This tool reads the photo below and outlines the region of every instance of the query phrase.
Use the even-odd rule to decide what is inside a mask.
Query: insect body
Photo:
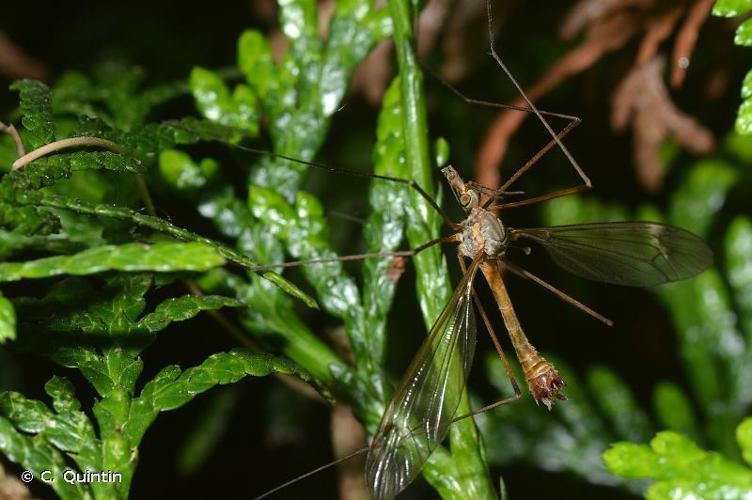
[[[475,328],[473,280],[478,270],[483,274],[493,293],[533,398],[550,410],[556,399],[566,399],[561,392],[564,382],[554,366],[533,347],[521,327],[505,285],[502,271],[507,270],[533,280],[572,304],[608,323],[604,318],[567,295],[508,261],[507,249],[518,239],[531,241],[543,247],[561,267],[584,278],[614,284],[638,286],[650,286],[692,277],[711,265],[712,253],[700,238],[684,230],[663,224],[646,222],[600,223],[546,228],[518,229],[506,227],[495,212],[505,205],[493,205],[503,194],[463,181],[451,166],[442,170],[457,199],[467,214],[464,221],[451,225],[457,232],[444,240],[458,243],[458,254],[464,274],[452,297],[440,315],[406,372],[383,416],[380,426],[369,449],[366,466],[367,481],[376,500],[392,498],[413,481],[432,452],[445,438],[450,424],[463,416],[455,416],[472,362],[475,345]],[[482,314],[502,361],[507,365],[504,355],[482,308]],[[512,400],[520,395],[512,374],[507,370],[516,393]],[[489,199],[482,204],[482,195],[491,193]],[[479,411],[483,411],[508,401],[504,400]]]

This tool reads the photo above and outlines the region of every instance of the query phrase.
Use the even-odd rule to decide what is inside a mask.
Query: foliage
[[[215,75],[201,67],[192,72],[191,88],[199,111],[207,118],[229,125],[244,113],[236,96],[252,92],[268,120],[274,153],[310,161],[321,144],[331,116],[337,110],[350,72],[371,46],[391,31],[390,14],[395,15],[395,7],[369,12],[357,7],[357,2],[340,2],[329,27],[329,38],[324,46],[316,35],[316,11],[312,2],[301,2],[281,8],[281,24],[290,41],[290,51],[279,66],[274,65],[267,42],[258,32],[243,32],[238,42],[238,66],[247,81],[231,90]],[[267,344],[279,346],[284,353],[322,381],[333,386],[338,395],[351,403],[370,432],[375,431],[391,389],[391,380],[385,379],[386,316],[391,306],[395,284],[385,278],[392,259],[371,259],[364,263],[361,290],[339,262],[305,267],[302,271],[323,310],[343,321],[353,359],[352,368],[314,337],[285,296],[254,277],[250,285],[222,277],[221,281],[252,307],[242,313],[245,326]],[[305,167],[278,157],[261,159],[250,171],[246,204],[231,195],[229,189],[210,185],[202,180],[183,182],[183,192],[199,193],[201,213],[211,218],[220,232],[237,239],[241,248],[259,261],[280,262],[285,253],[297,261],[325,258],[337,255],[327,240],[329,229],[320,200],[300,189]],[[441,220],[420,199],[408,193],[403,185],[374,180],[369,195],[371,212],[362,231],[367,253],[395,250],[406,235],[413,247],[437,237]],[[422,94],[405,100],[403,80],[397,78],[385,96],[376,132],[377,140],[373,156],[374,174],[417,179],[430,193],[432,180],[427,148],[418,153],[424,162],[410,162],[409,143],[427,145],[426,123],[409,123],[403,112],[404,106],[424,106]],[[476,429],[469,421],[454,427],[451,453],[438,449],[425,470],[426,477],[447,498],[465,497],[467,491],[476,491],[480,498],[493,492],[479,450]],[[445,263],[437,248],[417,258],[419,296],[427,326],[433,322],[448,299],[449,288]],[[161,159],[160,166],[167,179],[200,179],[208,158],[194,163],[177,152]],[[404,228],[404,206],[415,220],[427,221]],[[417,66],[402,71],[402,78],[419,79]],[[350,37],[354,29],[359,34],[353,44]],[[178,189],[178,180],[168,182]],[[472,476],[467,470],[481,471]],[[400,30],[411,29],[403,23]]]
[[[245,329],[268,346],[274,346],[354,407],[371,432],[377,425],[394,381],[385,375],[386,318],[394,295],[395,283],[387,278],[392,259],[372,259],[364,264],[360,288],[339,262],[306,267],[302,274],[316,293],[316,302],[275,272],[237,274],[224,267],[228,262],[252,269],[256,262],[281,262],[286,255],[302,260],[334,257],[322,202],[300,188],[307,169],[303,164],[272,155],[262,157],[251,167],[245,195],[237,196],[219,161],[208,156],[198,161],[176,147],[211,139],[233,144],[258,135],[263,115],[275,154],[311,161],[324,141],[332,114],[337,111],[354,68],[376,43],[391,34],[392,14],[399,17],[403,56],[413,59],[385,96],[373,157],[375,173],[405,178],[415,177],[432,192],[423,96],[414,89],[421,76],[413,58],[410,14],[399,1],[389,8],[374,8],[361,1],[339,2],[324,41],[319,35],[316,2],[301,0],[281,4],[280,22],[291,46],[279,64],[273,60],[268,42],[260,32],[247,30],[238,39],[237,66],[245,82],[231,86],[221,72],[195,67],[187,82],[144,88],[144,73],[118,64],[105,64],[90,74],[73,72],[63,75],[51,89],[37,81],[19,81],[12,87],[20,93],[21,134],[26,148],[35,149],[65,137],[86,136],[111,140],[123,151],[66,150],[35,160],[18,171],[7,173],[0,182],[3,257],[0,282],[41,279],[45,294],[40,298],[16,294],[0,303],[2,341],[15,337],[15,314],[19,319],[16,347],[48,355],[58,364],[80,370],[101,396],[93,408],[96,425],[82,412],[69,381],[56,377],[46,385],[54,410],[14,392],[3,393],[3,454],[33,470],[60,470],[69,457],[81,469],[122,471],[126,478],[116,490],[55,482],[56,493],[65,497],[126,495],[136,466],[137,449],[145,431],[160,411],[175,409],[217,383],[231,383],[245,375],[261,376],[271,372],[305,374],[278,359],[239,351],[214,356],[192,369],[165,368],[139,392],[135,385],[143,366],[139,354],[153,341],[155,333],[206,310],[235,306]],[[369,252],[395,250],[406,236],[413,246],[437,237],[441,220],[403,185],[377,180],[369,189],[371,212],[362,234]],[[437,450],[425,472],[428,478],[447,498],[461,498],[469,490],[484,498],[493,495],[473,423],[467,420],[452,431],[452,450]],[[157,188],[185,195],[236,250],[155,216],[150,191]],[[352,366],[325,344],[304,324],[289,293],[343,321],[352,352]],[[449,294],[445,261],[437,249],[421,255],[419,293],[426,322],[431,325]],[[158,122],[148,121],[156,106],[189,91],[203,119],[187,118]],[[191,277],[206,295],[169,297],[143,316],[151,289]],[[419,122],[407,121],[405,106],[422,108]],[[405,226],[405,214],[403,207],[424,223]],[[3,158],[12,156],[12,143],[5,138]],[[141,202],[147,207],[148,215],[135,208]],[[405,161],[418,154],[421,162]],[[29,249],[39,255],[29,260]]]
[[[78,370],[99,395],[91,408],[84,408],[69,380],[56,375],[44,386],[53,406],[12,391],[0,392],[0,449],[5,457],[34,472],[49,470],[58,477],[74,463],[77,471],[112,471],[122,474],[121,482],[74,484],[61,480],[48,483],[63,498],[126,498],[139,458],[138,448],[148,428],[161,412],[177,409],[218,384],[232,384],[245,377],[282,373],[310,380],[306,372],[288,360],[240,349],[212,355],[196,366],[182,370],[177,364],[166,367],[138,386],[144,366],[140,353],[156,340],[156,334],[177,322],[189,320],[201,312],[247,305],[232,296],[194,294],[165,297],[161,289],[202,277],[201,273],[222,268],[229,278],[243,279],[224,268],[229,262],[247,268],[256,265],[248,256],[220,242],[189,231],[154,215],[147,179],[153,183],[157,160],[171,147],[219,137],[234,138],[238,131],[210,121],[188,118],[159,122],[146,121],[155,106],[188,90],[184,83],[142,89],[143,72],[120,65],[104,65],[90,75],[67,73],[51,89],[38,81],[22,80],[12,86],[20,95],[21,136],[25,147],[32,150],[66,137],[98,137],[115,142],[123,151],[66,150],[35,160],[16,171],[6,172],[0,181],[0,283],[18,283],[0,297],[0,343],[15,339],[14,348],[50,357],[57,365]],[[274,272],[262,274],[275,287],[314,306],[314,300]],[[12,157],[14,146],[6,136],[1,143],[3,158]],[[141,201],[152,213],[146,216],[137,207]]]
[[[356,276],[340,263],[311,265],[289,273],[251,271],[258,264],[336,257],[329,212],[337,201],[307,192],[311,169],[302,162],[315,159],[330,134],[331,119],[340,109],[354,69],[377,43],[392,35],[400,71],[383,98],[371,156],[373,173],[413,180],[435,196],[433,172],[448,159],[448,144],[440,140],[430,154],[422,76],[414,52],[412,6],[406,1],[339,0],[328,27],[319,26],[317,2],[310,0],[280,1],[280,23],[289,48],[281,55],[260,31],[247,30],[238,38],[236,68],[220,70],[195,67],[183,80],[150,87],[142,70],[110,61],[89,72],[65,72],[51,88],[30,79],[14,83],[20,105],[11,118],[20,124],[24,144],[29,151],[71,136],[105,138],[122,147],[121,152],[82,148],[57,152],[10,173],[16,150],[9,136],[0,138],[3,175],[0,184],[0,342],[10,349],[47,356],[62,368],[77,370],[98,395],[90,408],[72,377],[55,376],[44,386],[51,404],[11,391],[0,392],[0,453],[29,470],[113,470],[126,476],[118,486],[54,484],[55,493],[65,498],[127,496],[146,431],[161,412],[176,409],[215,386],[275,373],[294,375],[352,406],[369,433],[374,431],[395,384],[387,353],[387,322],[395,296],[392,259],[367,259]],[[654,387],[652,412],[640,407],[636,394],[616,370],[598,365],[579,372],[562,359],[555,362],[568,383],[569,401],[547,414],[525,397],[521,402],[478,417],[480,436],[471,418],[453,424],[447,446],[435,451],[423,474],[443,498],[494,497],[488,466],[524,462],[551,471],[565,471],[590,482],[642,491],[645,481],[626,481],[628,469],[606,471],[601,454],[614,441],[646,442],[658,429],[670,429],[654,440],[654,446],[618,445],[624,465],[643,471],[677,447],[727,484],[742,483],[733,428],[749,410],[752,331],[752,222],[745,213],[730,220],[720,214],[726,196],[739,182],[744,140],[736,136],[718,158],[693,164],[662,209],[646,205],[636,210],[586,197],[560,199],[545,206],[541,215],[546,224],[634,218],[666,220],[706,236],[721,235],[724,243],[716,246],[722,265],[692,281],[655,290],[655,296],[671,315],[688,384],[663,381]],[[358,239],[357,252],[383,252],[421,244],[440,235],[441,218],[407,185],[376,180],[367,185],[369,213]],[[238,341],[284,355],[280,358],[239,349],[212,355],[190,368],[145,366],[141,356],[161,332],[175,331],[204,310],[225,325],[239,319]],[[229,389],[218,394],[183,447],[179,468],[187,474],[198,469],[216,446],[239,394]],[[452,291],[445,260],[438,247],[415,258],[416,287],[424,325],[430,326]],[[336,350],[320,336],[303,304],[320,309],[342,327],[348,341]],[[157,215],[163,200],[178,202],[205,219],[194,227]],[[483,367],[500,393],[509,394],[498,359],[490,357]],[[201,117],[160,119],[188,96]],[[751,8],[747,1],[717,1],[716,14],[741,16]],[[639,476],[659,479],[691,470],[683,461]],[[748,99],[740,110],[737,128],[745,132],[749,127]],[[723,460],[692,447],[689,438],[728,456]],[[246,145],[269,139],[273,153],[262,154]],[[747,20],[739,27],[738,42],[747,45],[750,28]],[[752,77],[747,76],[742,97],[752,97]],[[224,307],[236,314],[231,321],[217,314]],[[470,412],[470,398],[464,398],[459,413]],[[748,426],[742,426],[740,442],[748,443]],[[0,368],[10,364],[0,349]],[[457,120],[459,128],[480,126]],[[231,147],[219,148],[206,142],[221,142]]]
[[[742,84],[741,95],[743,100],[738,112],[736,123],[736,129],[739,133],[743,133],[747,134],[752,132],[752,69],[746,75]],[[717,16],[726,17],[743,17],[748,15],[752,10],[752,2],[745,0],[716,0],[713,7],[713,14]],[[746,19],[738,26],[734,41],[737,45],[746,46],[752,45],[752,23],[750,19]]]
[[[165,367],[138,391],[135,386],[144,367],[139,354],[157,338],[155,334],[174,322],[188,320],[203,310],[241,306],[237,300],[219,296],[184,296],[167,299],[146,315],[146,295],[156,282],[153,274],[133,273],[107,276],[95,294],[92,283],[80,278],[67,278],[54,285],[43,298],[20,297],[13,301],[27,328],[18,342],[24,348],[49,355],[55,362],[65,367],[78,369],[96,390],[99,397],[92,407],[94,422],[82,410],[71,383],[67,379],[55,376],[44,387],[52,402],[52,409],[40,401],[28,399],[19,393],[7,391],[0,394],[0,449],[11,460],[33,471],[51,470],[57,478],[68,468],[67,460],[72,460],[80,471],[111,471],[121,473],[123,479],[112,484],[54,482],[50,484],[62,498],[105,498],[126,496],[138,461],[137,449],[147,429],[161,412],[177,409],[215,385],[232,383],[246,376],[263,376],[273,373],[293,374],[306,378],[305,373],[288,361],[239,349],[210,356],[198,366],[182,370],[176,365]]]
[[[650,446],[624,442],[615,444],[604,453],[604,460],[609,471],[626,479],[641,478],[648,478],[655,481],[646,492],[646,498],[653,500],[677,498],[744,498],[752,494],[752,470],[727,457],[716,453],[703,451],[692,440],[681,434],[671,431],[659,432],[650,442]],[[737,428],[737,436],[738,444],[748,464],[752,451],[750,437],[752,429],[752,419],[746,419]]]

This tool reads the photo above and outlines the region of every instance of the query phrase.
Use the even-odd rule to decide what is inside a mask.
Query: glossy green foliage
[[[720,454],[702,450],[689,438],[676,432],[665,431],[657,434],[650,442],[650,446],[625,442],[616,444],[604,453],[604,461],[609,471],[616,475],[630,479],[649,479],[655,482],[644,492],[647,499],[654,500],[681,498],[745,498],[752,495],[752,469]],[[752,419],[747,419],[741,423],[737,429],[738,444],[746,461],[750,465]]]
[[[189,82],[191,90],[195,98],[198,110],[208,119],[213,120],[221,124],[240,129],[244,129],[251,135],[256,135],[258,131],[258,121],[256,96],[247,85],[237,85],[232,94],[220,75],[205,69],[197,67],[191,73]]]
[[[337,110],[355,64],[363,58],[374,44],[388,35],[390,25],[384,9],[370,8],[362,2],[340,2],[330,23],[328,40],[319,39],[316,2],[296,1],[281,5],[280,19],[291,46],[279,66],[273,61],[269,46],[260,32],[246,31],[238,40],[238,66],[246,81],[231,91],[215,73],[199,68],[193,71],[190,86],[199,110],[206,118],[255,132],[259,116],[246,113],[244,106],[253,101],[268,121],[274,152],[297,158],[311,160],[325,138],[331,115]],[[236,239],[239,250],[260,262],[282,262],[286,253],[297,259],[330,258],[335,253],[327,240],[328,226],[321,204],[312,195],[299,191],[305,169],[301,164],[267,157],[252,167],[245,201],[236,197],[225,179],[206,174],[206,158],[199,165],[173,153],[160,159],[160,169],[164,179],[181,192],[192,192],[201,198],[200,212],[213,220],[218,230],[227,237]],[[366,344],[370,322],[366,321],[359,290],[340,264],[331,263],[304,270],[305,277],[315,289],[321,308],[345,321],[357,365],[363,367],[364,374],[356,374],[307,328],[298,315],[293,301],[254,275],[249,275],[247,281],[224,275],[219,278],[221,286],[228,287],[250,307],[242,312],[245,326],[265,340],[276,344],[282,341],[282,351],[324,382],[352,392],[349,397],[360,406],[371,426],[375,426],[381,411],[381,407],[368,407],[367,401],[380,400],[383,392],[379,359],[383,350]],[[382,240],[374,240],[374,251],[393,248],[401,241],[399,222],[395,221],[397,234],[389,248],[382,247]]]
[[[743,100],[739,110],[736,122],[736,128],[737,132],[747,134],[752,132],[752,70],[750,70],[745,77],[742,84],[741,95]],[[738,17],[747,15],[752,9],[752,2],[745,0],[716,0],[713,7],[713,14],[717,16],[726,17]],[[737,45],[746,46],[752,46],[752,23],[748,18],[738,26],[734,41]]]
[[[0,343],[4,343],[8,340],[14,339],[16,335],[16,314],[12,303],[4,296],[0,295]]]
[[[51,485],[62,498],[113,498],[126,496],[138,461],[138,447],[145,433],[160,412],[176,409],[218,384],[230,384],[246,376],[264,376],[274,372],[308,377],[288,361],[242,350],[212,355],[198,366],[182,370],[177,365],[164,368],[138,392],[136,385],[144,366],[139,354],[155,339],[155,334],[175,322],[188,320],[203,311],[242,305],[239,301],[227,297],[188,295],[166,299],[150,311],[146,311],[146,297],[155,284],[154,274],[110,274],[99,283],[92,283],[80,278],[70,278],[57,282],[43,298],[21,297],[13,299],[22,324],[18,347],[48,354],[60,365],[78,369],[96,390],[99,396],[93,407],[94,422],[83,412],[70,383],[56,376],[46,384],[46,391],[52,400],[52,408],[39,401],[30,400],[15,392],[0,393],[0,451],[11,460],[33,471],[51,470],[59,472],[70,459],[80,470],[111,470],[123,473],[123,480],[114,486],[102,483],[72,486],[61,480]]]
[[[244,112],[247,103],[256,102],[268,127],[274,153],[311,161],[326,137],[331,115],[338,109],[353,69],[375,43],[389,35],[396,15],[409,52],[412,36],[402,8],[378,8],[362,0],[338,2],[325,39],[320,39],[315,1],[297,0],[280,4],[280,24],[291,46],[279,63],[274,61],[267,39],[259,32],[247,31],[238,38],[237,64],[246,81],[231,89],[218,75],[200,67],[193,71],[190,85],[198,110],[205,118],[256,133],[258,117]],[[389,276],[392,259],[369,259],[363,263],[361,285],[338,263],[307,265],[300,270],[323,310],[342,321],[353,359],[350,366],[316,337],[298,314],[293,301],[252,274],[245,281],[220,271],[198,282],[208,293],[230,289],[249,307],[242,312],[245,327],[264,343],[275,346],[352,405],[370,432],[375,431],[394,382],[385,375],[386,320],[394,295],[395,283]],[[175,190],[202,199],[199,209],[227,237],[236,238],[241,251],[260,263],[329,258],[337,255],[329,240],[329,222],[322,202],[300,188],[307,170],[304,165],[274,157],[261,158],[251,169],[245,201],[237,198],[223,176],[207,172],[207,159],[190,160],[183,154],[170,152],[159,159],[162,176]],[[422,80],[415,61],[400,68],[400,79],[395,80],[384,97],[376,132],[377,142],[372,155],[374,174],[416,179],[431,194],[435,164],[428,161],[428,139],[423,96],[418,92],[405,95],[405,82],[412,88]],[[406,237],[412,247],[438,237],[441,219],[424,201],[405,185],[378,180],[371,182],[368,198],[371,209],[362,232],[366,252],[383,252],[398,249]],[[426,476],[445,498],[463,498],[471,491],[480,499],[494,495],[475,428],[470,420],[453,427],[450,450],[438,449],[425,469]],[[419,300],[428,328],[433,323],[452,292],[443,256],[438,248],[422,253],[416,261]],[[404,113],[405,106],[423,111],[419,119]],[[438,155],[445,163],[447,146],[438,146]],[[466,400],[459,412],[470,410]],[[405,215],[413,222],[405,227]]]
[[[659,220],[686,228],[711,241],[710,234],[722,234],[721,244],[715,246],[716,265],[696,278],[655,288],[653,292],[667,308],[678,335],[678,351],[690,384],[691,394],[672,382],[658,382],[653,391],[652,413],[640,407],[630,388],[613,370],[603,367],[589,367],[582,379],[561,361],[555,362],[565,380],[568,401],[554,409],[555,425],[527,400],[482,416],[481,425],[486,441],[506,444],[489,450],[491,462],[501,465],[522,459],[546,470],[567,471],[593,483],[623,486],[640,492],[645,482],[624,483],[625,474],[619,479],[608,473],[602,464],[601,453],[614,441],[646,442],[660,428],[684,434],[736,458],[738,453],[734,433],[735,427],[750,410],[749,372],[752,358],[752,295],[752,274],[752,219],[745,213],[733,218],[727,226],[720,224],[718,218],[730,190],[734,188],[739,177],[735,164],[746,164],[750,159],[744,155],[749,140],[736,136],[729,140],[721,159],[699,161],[683,174],[664,211],[652,206],[642,206],[633,212],[617,204],[602,202],[591,197],[564,197],[540,206],[544,225],[556,225],[602,221],[637,220]],[[489,379],[505,394],[509,395],[507,379],[497,358],[490,356],[488,362]]]
[[[139,72],[116,66],[107,66],[97,73],[99,84],[114,86],[97,89],[93,83],[80,74],[68,74],[51,90],[40,82],[20,81],[12,87],[20,92],[20,110],[24,127],[21,133],[31,147],[38,147],[56,139],[56,128],[71,128],[67,120],[70,115],[84,117],[67,135],[87,135],[108,138],[124,149],[122,153],[90,151],[58,154],[35,161],[21,170],[4,176],[0,184],[0,235],[4,235],[4,252],[6,257],[28,248],[68,252],[82,246],[100,246],[107,243],[101,234],[113,226],[109,218],[125,219],[184,240],[197,240],[220,247],[220,245],[154,217],[144,216],[126,206],[98,205],[114,195],[134,204],[137,193],[145,194],[133,172],[150,166],[162,151],[173,145],[196,142],[204,138],[225,137],[225,129],[209,122],[203,123],[192,118],[160,123],[143,123],[151,107],[177,94],[178,85],[137,92],[142,78]],[[267,273],[267,277],[313,306],[312,301],[279,276]],[[137,102],[129,112],[118,114],[128,100]],[[238,256],[234,261],[245,266],[255,265],[252,261]],[[99,215],[99,221],[91,221],[90,215]],[[64,98],[64,104],[56,107],[55,103]]]
[[[61,376],[52,378],[45,387],[52,406],[11,391],[0,392],[0,451],[3,457],[37,473],[49,469],[60,479],[64,470],[113,471],[122,474],[122,481],[111,483],[71,484],[61,479],[49,485],[63,498],[127,498],[144,434],[161,412],[177,409],[218,384],[233,384],[244,377],[283,373],[309,380],[308,374],[288,360],[242,350],[212,355],[196,366],[184,370],[177,366],[165,367],[150,380],[140,380],[144,365],[140,354],[155,340],[158,333],[203,312],[245,306],[239,298],[217,294],[165,296],[164,290],[183,285],[194,291],[189,281],[208,271],[224,272],[238,279],[237,268],[252,267],[256,263],[242,252],[154,215],[149,187],[155,184],[157,159],[162,159],[161,174],[178,189],[199,189],[211,184],[219,165],[211,159],[194,165],[188,156],[171,148],[208,139],[238,138],[238,129],[193,117],[157,122],[147,121],[156,105],[189,91],[185,82],[145,88],[142,72],[122,65],[105,65],[89,75],[69,72],[51,88],[36,81],[19,81],[12,86],[19,94],[20,134],[27,152],[61,139],[80,136],[106,139],[117,146],[106,152],[92,145],[53,152],[10,172],[10,165],[16,157],[15,145],[5,137],[0,144],[5,160],[0,189],[0,282],[5,287],[0,298],[0,341],[13,349],[46,356],[62,367],[78,370],[98,395],[92,407],[84,408],[74,393],[73,385]],[[314,307],[316,302],[275,272],[263,272],[264,282],[284,297],[286,292]],[[236,271],[222,271],[232,263]]]
[[[298,369],[287,361],[267,355],[235,350],[213,355],[197,366],[183,370],[176,366],[164,368],[136,394],[132,387],[142,368],[139,360],[112,353],[103,356],[101,369],[117,370],[123,364],[123,378],[99,390],[101,398],[93,406],[94,422],[83,411],[70,382],[64,378],[54,376],[44,387],[52,402],[51,408],[41,401],[31,400],[16,392],[0,392],[0,451],[9,459],[30,470],[39,471],[50,470],[57,479],[74,463],[77,471],[116,471],[122,475],[122,480],[111,483],[69,483],[60,479],[50,485],[61,498],[126,498],[138,457],[137,449],[146,431],[160,412],[174,410],[218,384],[231,384],[246,376],[265,376],[271,373],[301,375]],[[89,359],[91,365],[97,360]]]
[[[68,256],[56,256],[18,263],[0,263],[0,282],[14,281],[31,278],[44,278],[66,274],[73,275],[88,275],[112,270],[133,272],[138,271],[172,272],[179,271],[205,271],[224,264],[225,260],[213,247],[200,243],[180,243],[164,242],[152,245],[136,243],[120,245],[106,245],[93,248]]]

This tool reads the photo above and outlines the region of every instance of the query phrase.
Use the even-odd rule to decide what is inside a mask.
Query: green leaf
[[[224,264],[225,260],[213,247],[200,243],[183,243],[161,242],[154,244],[133,243],[121,245],[111,245],[93,248],[70,256],[57,256],[19,263],[0,263],[0,281],[14,281],[26,278],[45,278],[63,274],[80,275],[92,274],[112,270],[131,272],[146,271],[166,272],[183,271],[204,271]]]
[[[752,22],[748,19],[739,25],[736,32],[734,41],[736,45],[748,46],[752,45]]]
[[[63,73],[53,87],[53,109],[60,114],[71,114],[99,120],[111,127],[122,130],[134,130],[144,123],[152,108],[168,100],[187,92],[187,86],[183,80],[146,88],[142,87],[146,76],[142,67],[109,60],[96,67],[90,75],[74,71]]]
[[[736,131],[741,134],[747,134],[752,133],[752,100],[750,100],[750,73],[747,74],[743,83],[741,92],[743,100],[739,109],[735,125]],[[752,1],[748,0],[716,0],[712,11],[714,15],[725,17],[735,17],[744,15],[752,10]],[[738,45],[748,46],[752,45],[752,22],[748,19],[739,25],[735,37],[735,43]]]
[[[387,340],[387,316],[393,301],[396,287],[395,280],[389,279],[390,271],[395,262],[392,258],[380,259],[368,259],[363,266],[362,300],[364,319],[361,338],[351,339],[356,355],[358,369],[367,380],[377,381],[374,389],[381,399],[385,399],[385,377],[383,371]],[[363,230],[363,234],[368,252],[384,252],[396,250],[404,239],[405,213],[404,209],[409,201],[407,188],[393,182],[373,180],[369,192],[369,200],[372,211]],[[399,80],[395,79],[389,87],[383,99],[376,132],[377,140],[372,156],[375,174],[403,178],[408,176],[404,154],[404,141],[402,135],[402,108]],[[381,416],[381,411],[369,418],[365,418],[367,427],[374,431]]]
[[[0,394],[0,415],[10,421],[18,430],[39,436],[57,449],[71,454],[79,466],[85,468],[95,467],[99,460],[98,443],[93,426],[84,412],[80,411],[80,403],[75,398],[72,385],[65,378],[53,377],[45,386],[46,391],[53,399],[55,413],[39,401],[27,399],[19,393],[7,392]]]
[[[733,291],[734,299],[738,307],[740,323],[748,342],[752,342],[752,220],[747,217],[738,217],[731,222],[727,231],[724,244],[726,252],[727,277]]]
[[[435,141],[434,148],[435,162],[437,166],[442,167],[448,163],[450,154],[450,147],[447,141],[442,136]]]
[[[744,14],[752,10],[752,1],[748,0],[717,0],[713,6],[713,15],[725,17],[736,17]]]
[[[22,123],[27,133],[25,137],[28,142],[27,147],[34,149],[55,140],[55,126],[52,118],[51,103],[51,93],[49,88],[41,82],[33,80],[21,80],[12,84],[10,88],[20,92],[20,110],[22,117]]]
[[[691,402],[680,387],[675,384],[667,382],[661,382],[656,387],[653,394],[653,399],[656,415],[661,426],[667,429],[685,434],[693,438],[700,437],[699,427],[692,406]]]
[[[623,442],[615,444],[603,454],[603,458],[608,470],[614,474],[628,479],[647,478],[656,481],[646,492],[646,498],[653,500],[681,498],[745,498],[752,495],[752,471],[721,455],[704,451],[696,446],[694,442],[682,435],[671,431],[665,431],[657,434],[649,446]],[[746,426],[742,428],[740,441],[746,440]]]
[[[219,164],[214,160],[210,158],[205,158],[199,163],[194,162],[189,155],[181,151],[170,149],[166,149],[161,152],[159,158],[159,169],[163,179],[172,187],[177,190],[195,190],[205,186],[218,176]]]
[[[262,377],[273,373],[278,373],[295,376],[309,382],[310,376],[290,361],[266,354],[254,353],[241,349],[237,349],[226,353],[220,353],[212,355],[199,365],[182,371],[175,365],[163,369],[149,382],[144,387],[139,397],[134,400],[134,417],[124,426],[124,432],[132,442],[138,442],[150,424],[159,412],[173,410],[182,406],[199,394],[208,390],[216,385],[233,383],[246,376]]]
[[[265,101],[270,94],[276,92],[277,72],[270,48],[264,36],[260,32],[248,30],[242,33],[238,40],[237,48],[238,66],[255,92]]]
[[[638,405],[631,391],[613,371],[604,367],[595,367],[588,371],[587,381],[594,398],[614,427],[618,435],[633,441],[638,441],[648,439],[651,429],[648,418]]]
[[[739,109],[735,125],[736,131],[741,134],[749,134],[752,130],[752,99],[745,99],[742,103]]]
[[[742,98],[747,99],[752,98],[752,69],[746,74],[742,84],[741,92]]]
[[[220,76],[215,73],[197,66],[190,74],[189,84],[198,108],[202,115],[208,119],[230,127],[246,130],[252,137],[258,133],[258,115],[256,111],[256,96],[250,88],[244,85],[238,85],[232,94]]]
[[[184,321],[193,317],[203,310],[215,310],[224,307],[239,307],[243,304],[235,299],[219,296],[201,296],[187,295],[181,297],[171,298],[159,304],[156,308],[154,312],[143,317],[138,323],[138,327],[153,332],[161,330],[167,327],[170,323],[178,321]]]
[[[614,474],[627,478],[634,478],[649,477],[656,469],[659,462],[653,451],[646,445],[639,445],[632,443],[621,442],[615,444],[608,450],[603,455],[604,462],[607,469]]]
[[[16,429],[8,419],[0,417],[0,450],[7,459],[21,465],[26,469],[33,471],[51,471],[53,476],[57,478],[62,478],[65,471],[70,469],[70,467],[60,452],[50,445],[40,436],[31,436]],[[88,485],[84,483],[60,481],[55,481],[49,485],[62,499],[78,499],[91,498],[91,492]]]
[[[102,169],[117,172],[122,172],[143,173],[145,170],[141,162],[137,159],[128,155],[116,153],[109,151],[92,151],[90,152],[83,151],[79,152],[56,155],[54,159],[55,164],[62,165],[66,165],[73,171],[96,170]]]
[[[747,418],[737,427],[736,434],[737,440],[744,459],[749,465],[752,465],[752,418]]]
[[[16,314],[13,305],[5,296],[0,293],[0,345],[8,340],[13,340],[16,336]]]
[[[246,268],[257,266],[255,262],[244,255],[210,239],[173,225],[167,221],[158,217],[148,216],[124,207],[108,205],[94,205],[80,201],[47,195],[41,200],[32,200],[36,204],[68,210],[82,214],[93,215],[129,221],[164,233],[182,241],[196,242],[213,247],[224,258]],[[268,271],[260,274],[263,278],[273,283],[286,293],[301,300],[310,307],[317,307],[316,301],[303,292],[293,284],[276,273]]]
[[[668,218],[671,223],[691,231],[703,237],[706,236],[716,215],[721,209],[725,201],[727,193],[736,182],[738,178],[738,174],[732,166],[720,160],[704,160],[696,163],[672,195],[670,205]]]

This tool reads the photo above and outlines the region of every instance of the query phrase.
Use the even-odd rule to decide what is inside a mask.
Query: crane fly
[[[643,222],[599,223],[528,229],[506,227],[495,211],[505,206],[497,196],[481,204],[484,189],[462,180],[452,166],[442,170],[455,196],[468,216],[456,226],[457,232],[444,240],[458,244],[458,253],[464,272],[458,286],[404,375],[384,415],[368,452],[366,471],[369,486],[375,499],[392,498],[414,480],[431,453],[445,438],[450,424],[457,420],[456,413],[473,358],[476,324],[473,309],[473,281],[479,269],[486,280],[497,303],[532,397],[550,410],[557,399],[567,399],[561,392],[564,382],[554,366],[533,347],[520,325],[503,279],[504,269],[532,280],[604,322],[609,321],[534,275],[508,261],[508,249],[517,242],[528,242],[541,246],[560,267],[583,278],[606,283],[633,286],[652,286],[692,277],[712,265],[712,253],[702,239],[683,229],[659,223]],[[518,398],[520,393],[480,303],[475,300],[515,388],[515,396],[485,407],[483,411]]]

